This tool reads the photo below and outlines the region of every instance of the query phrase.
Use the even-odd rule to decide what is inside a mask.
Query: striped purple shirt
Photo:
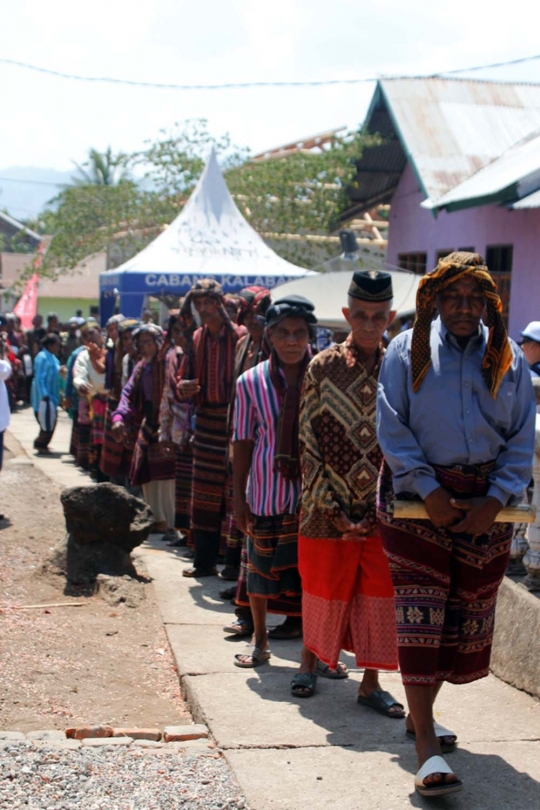
[[[247,489],[247,502],[253,514],[260,516],[269,516],[295,512],[300,493],[300,477],[295,481],[288,481],[280,473],[273,470],[273,458],[275,453],[277,429],[280,411],[280,405],[277,393],[270,378],[269,361],[265,361],[241,375],[236,383],[236,394],[233,441],[251,440],[255,442]]]

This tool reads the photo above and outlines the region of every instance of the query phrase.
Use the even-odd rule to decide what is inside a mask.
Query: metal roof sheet
[[[512,201],[527,195],[540,188],[540,132],[514,146],[443,196],[434,202],[428,199],[421,204],[426,208],[443,208],[454,210],[492,202],[501,202]]]
[[[540,189],[531,194],[515,202],[508,206],[509,208],[518,210],[523,209],[527,209],[540,208]]]
[[[382,79],[379,83],[368,118],[367,125],[380,107],[380,96],[384,100],[402,144],[427,197],[436,201],[524,138],[540,130],[540,84],[520,84],[458,79],[430,78],[408,78],[404,79]]]

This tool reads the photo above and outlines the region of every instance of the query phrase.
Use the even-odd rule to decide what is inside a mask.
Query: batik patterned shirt
[[[305,375],[300,413],[300,436],[302,473],[301,534],[313,538],[341,538],[341,534],[333,520],[343,514],[354,522],[375,514],[376,486],[382,455],[378,444],[375,426],[377,385],[382,353],[378,358],[372,371],[368,372],[359,356],[351,336],[346,341],[321,352],[313,359]]]

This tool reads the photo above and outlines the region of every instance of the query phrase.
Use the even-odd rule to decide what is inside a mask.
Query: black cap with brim
[[[303,318],[309,325],[317,325],[317,319],[314,313],[315,306],[307,299],[300,295],[291,295],[277,300],[268,308],[266,315],[266,325],[270,327],[274,326],[285,318],[290,317],[294,317]]]

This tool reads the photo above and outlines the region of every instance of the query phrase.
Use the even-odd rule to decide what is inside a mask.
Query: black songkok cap
[[[317,319],[314,314],[315,307],[309,300],[302,296],[298,295],[290,295],[274,302],[268,309],[266,313],[266,326],[274,326],[286,317],[298,317],[302,318],[309,324],[317,324]]]
[[[391,275],[387,272],[374,270],[366,271],[355,271],[352,278],[348,293],[350,297],[369,302],[379,302],[391,300],[393,298],[392,279]]]

